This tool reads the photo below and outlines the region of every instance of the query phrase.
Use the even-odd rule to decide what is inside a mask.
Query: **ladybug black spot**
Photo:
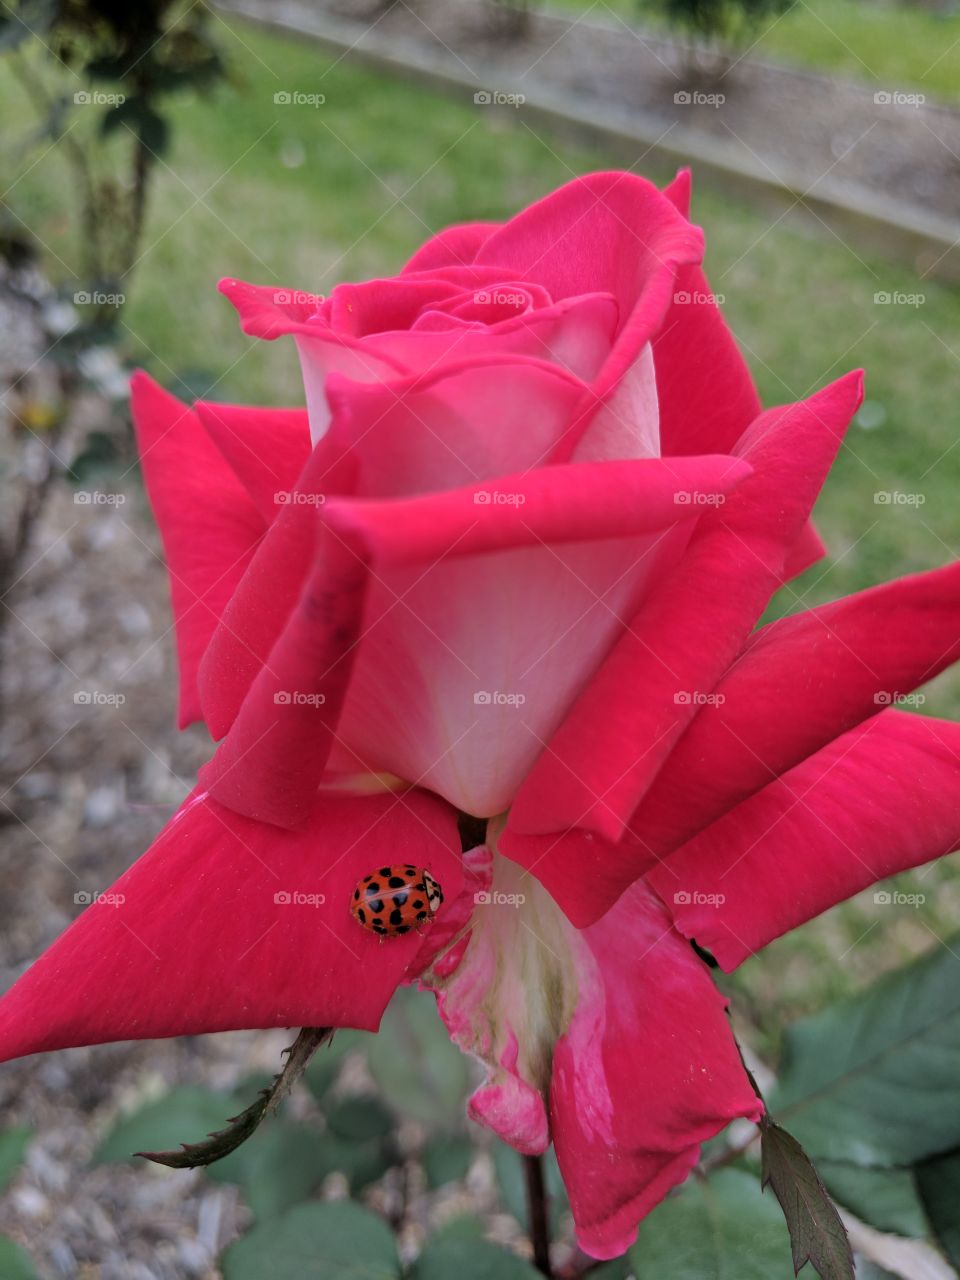
[[[365,911],[360,907],[357,912],[357,917],[362,925],[366,923],[366,915]]]
[[[380,888],[379,883],[370,879],[366,885],[366,887],[368,894],[375,894],[379,892]]]
[[[380,913],[384,910],[384,904],[381,898],[368,899],[368,905],[371,911],[376,915]]]
[[[358,887],[355,891],[353,896],[355,901],[360,899],[360,892]]]
[[[394,894],[392,899],[395,907],[399,908],[405,905],[409,897],[408,892],[404,891]]]
[[[410,931],[410,926],[406,925],[400,925],[395,928],[395,934],[404,934]]]
[[[425,904],[421,898],[416,898],[412,904],[415,910],[421,910]]]
[[[384,867],[379,870],[378,874],[382,877],[386,878],[390,876],[391,871],[390,867]]]
[[[399,910],[395,910],[391,912],[389,919],[392,926],[399,926],[403,924],[403,913]]]
[[[406,881],[403,877],[397,876],[390,876],[388,883],[389,888],[401,888],[405,886]]]
[[[425,911],[418,911],[416,918],[419,923],[427,919],[428,913]]]
[[[412,866],[407,866],[405,869],[406,875],[409,877],[413,877],[415,874],[415,868]]]

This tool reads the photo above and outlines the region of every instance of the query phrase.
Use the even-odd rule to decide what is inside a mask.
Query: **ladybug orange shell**
[[[400,936],[430,921],[443,902],[443,894],[440,885],[426,870],[410,864],[398,864],[384,867],[365,876],[358,883],[353,893],[350,907],[352,915],[362,927],[382,937]]]

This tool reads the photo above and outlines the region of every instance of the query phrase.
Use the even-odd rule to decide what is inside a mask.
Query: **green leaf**
[[[641,1223],[637,1242],[627,1254],[638,1276],[667,1277],[671,1280],[794,1280],[789,1239],[780,1208],[772,1196],[763,1196],[758,1179],[738,1169],[717,1170],[708,1180],[691,1177],[674,1196],[669,1197]]]
[[[421,1157],[429,1187],[433,1189],[465,1178],[473,1158],[473,1147],[467,1138],[458,1136],[440,1135],[429,1142],[424,1149]]]
[[[765,1117],[761,1122],[762,1186],[770,1185],[782,1208],[789,1229],[795,1273],[809,1261],[823,1280],[854,1280],[853,1258],[844,1226],[814,1167],[796,1139],[780,1126]]]
[[[351,1192],[355,1194],[379,1179],[394,1162],[395,1154],[389,1142],[375,1139],[364,1142],[340,1138],[328,1131],[320,1138],[320,1145],[324,1176],[330,1173],[339,1172],[347,1179]]]
[[[450,1219],[437,1228],[432,1235],[431,1241],[436,1242],[447,1239],[470,1240],[481,1240],[486,1236],[487,1225],[482,1219],[472,1214],[462,1214]]]
[[[259,1225],[227,1249],[220,1262],[225,1280],[328,1280],[397,1280],[401,1273],[393,1235],[381,1218],[351,1201],[300,1204],[282,1216]]]
[[[373,1139],[384,1139],[393,1130],[394,1118],[375,1094],[364,1094],[345,1098],[326,1110],[325,1114],[328,1127],[338,1137],[362,1142]]]
[[[369,1069],[385,1100],[399,1115],[436,1127],[452,1127],[462,1124],[469,1077],[467,1059],[452,1043],[440,1018],[432,995],[407,988],[400,991],[388,1007],[379,1032],[372,1040],[369,1052]]]
[[[230,1118],[230,1123],[209,1133],[205,1140],[193,1143],[181,1142],[180,1149],[144,1150],[135,1153],[160,1164],[175,1168],[189,1168],[209,1165],[227,1156],[238,1148],[252,1135],[263,1120],[274,1112],[293,1086],[302,1076],[313,1054],[333,1034],[330,1028],[303,1028],[292,1046],[284,1051],[288,1056],[286,1063],[269,1088],[262,1090],[258,1098],[238,1114]]]
[[[882,1231],[913,1238],[926,1237],[930,1231],[912,1170],[904,1168],[873,1168],[822,1160],[817,1162],[817,1170],[832,1197],[862,1220]]]
[[[0,1132],[0,1194],[5,1189],[17,1171],[22,1161],[26,1146],[33,1135],[31,1130],[23,1127],[15,1127]]]
[[[37,1275],[31,1259],[15,1242],[6,1237],[0,1236],[0,1275],[5,1280],[37,1280]]]
[[[960,955],[944,945],[911,965],[891,973],[860,994],[793,1025],[785,1035],[786,1052],[777,1093],[771,1101],[771,1115],[785,1123],[811,1156],[869,1165],[909,1164],[960,1146]]]
[[[328,1158],[324,1151],[325,1136],[314,1129],[286,1121],[277,1121],[259,1133],[249,1142],[209,1169],[210,1176],[219,1181],[235,1183],[242,1187],[248,1204],[256,1219],[275,1216],[304,1201],[328,1173]]]
[[[960,1152],[955,1151],[921,1164],[915,1170],[919,1192],[935,1237],[955,1268],[960,1269]]]
[[[227,1095],[195,1087],[184,1087],[173,1091],[169,1094],[120,1119],[96,1152],[93,1162],[97,1164],[133,1160],[135,1152],[152,1147],[162,1148],[172,1143],[184,1132],[205,1132],[222,1122],[226,1114],[237,1105],[236,1100]]]
[[[414,1280],[470,1280],[541,1280],[540,1273],[524,1260],[491,1243],[480,1239],[448,1238],[429,1241],[417,1262],[414,1271]]]

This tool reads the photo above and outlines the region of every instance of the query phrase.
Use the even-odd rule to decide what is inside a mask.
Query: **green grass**
[[[755,56],[782,60],[796,65],[866,80],[891,90],[913,89],[945,101],[960,101],[960,14],[938,14],[919,5],[880,0],[798,0],[787,14],[763,22],[747,43]],[[659,0],[550,0],[559,6],[588,14],[593,21],[620,21],[660,28],[664,27]]]
[[[471,99],[441,98],[328,59],[310,46],[237,25],[220,29],[233,61],[235,82],[215,102],[184,101],[176,109],[174,148],[157,181],[142,261],[130,289],[127,342],[135,357],[175,390],[184,385],[228,399],[296,404],[303,396],[291,343],[258,344],[240,335],[232,310],[214,289],[222,274],[324,293],[338,280],[393,272],[432,230],[464,218],[501,218],[576,174],[605,165],[604,155],[580,150],[474,107]],[[702,189],[696,193],[695,215],[707,230],[710,276],[769,404],[798,398],[853,366],[866,367],[870,412],[852,430],[820,503],[817,516],[834,554],[781,599],[780,608],[795,609],[904,573],[938,565],[960,555],[960,452],[957,405],[960,380],[960,307],[955,289],[918,281],[909,267],[864,256],[824,230],[816,235]],[[947,867],[924,878],[903,877],[905,892],[928,886],[925,908],[876,909],[869,898],[840,908],[771,949],[769,962],[750,961],[735,980],[743,999],[768,1025],[868,978],[877,969],[945,934],[960,917],[960,881]],[[65,265],[74,262],[67,178],[58,153],[20,152],[7,136],[0,157],[13,187],[7,200]],[[960,684],[948,676],[932,687],[926,711],[960,713]],[[274,92],[293,89],[327,95],[323,108],[274,106]],[[0,63],[0,109],[8,121],[22,107],[18,91]],[[924,495],[924,506],[878,506],[873,494],[884,489]],[[921,306],[875,306],[875,291],[925,294]],[[642,170],[658,180],[670,176],[648,158]],[[51,259],[65,287],[76,288],[66,267]]]

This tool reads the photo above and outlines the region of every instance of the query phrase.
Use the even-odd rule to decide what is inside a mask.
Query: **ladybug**
[[[444,900],[440,884],[425,870],[409,863],[383,867],[363,877],[358,883],[353,893],[350,907],[352,915],[362,927],[382,937],[400,936],[430,921]]]

